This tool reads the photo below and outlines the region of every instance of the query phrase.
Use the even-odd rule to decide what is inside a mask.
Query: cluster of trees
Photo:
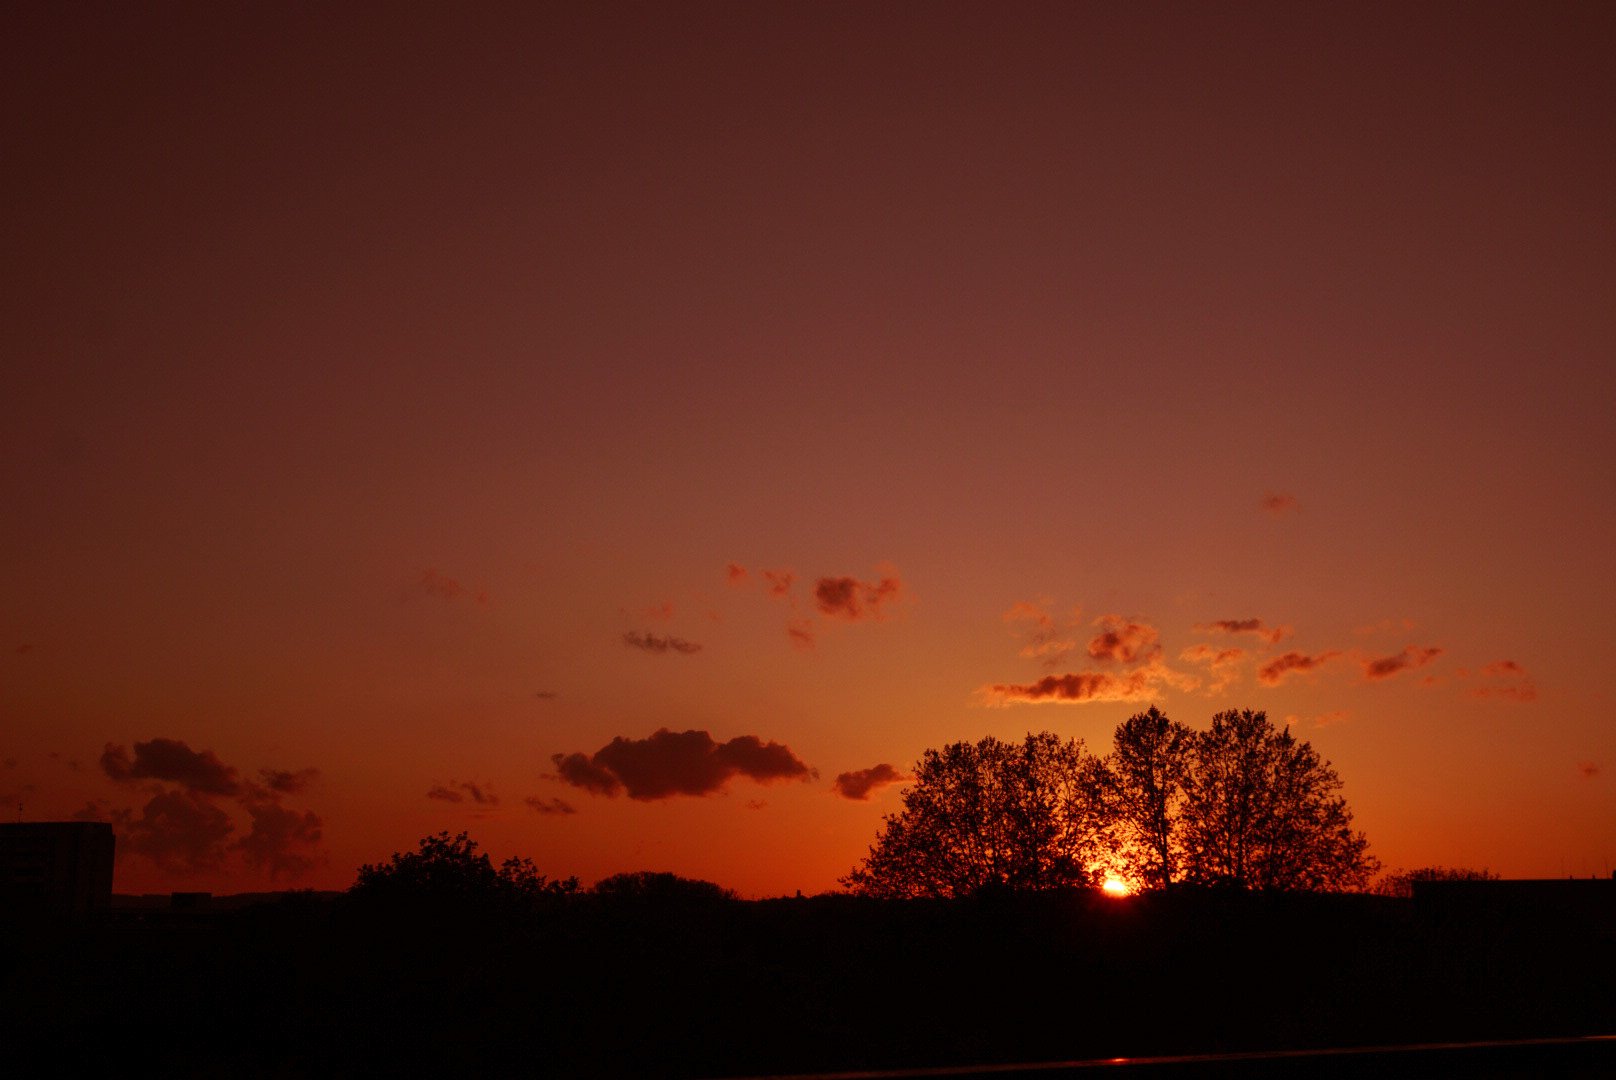
[[[899,812],[888,816],[865,861],[841,882],[856,893],[886,897],[957,897],[989,888],[1040,889],[1086,886],[1115,876],[1135,888],[1164,888],[1175,883],[1236,885],[1260,890],[1362,890],[1379,869],[1362,832],[1355,832],[1336,771],[1306,742],[1271,724],[1264,713],[1247,710],[1218,713],[1204,732],[1190,729],[1152,707],[1118,725],[1111,755],[1096,758],[1079,739],[1062,740],[1052,733],[1029,734],[1020,746],[988,737],[975,744],[961,742],[923,754]]]

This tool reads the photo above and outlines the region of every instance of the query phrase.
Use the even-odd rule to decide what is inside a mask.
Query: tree
[[[1087,885],[1091,879],[1091,868],[1110,852],[1110,838],[1101,800],[1102,769],[1080,740],[1061,741],[1055,734],[1028,734],[1020,746],[988,737],[975,744],[961,742],[926,752],[915,767],[915,783],[902,791],[903,811],[887,817],[866,859],[841,882],[856,893],[884,897],[959,897],[987,888],[1040,889]]]
[[[1339,792],[1342,783],[1333,769],[1306,741],[1298,742],[1288,730],[1276,730],[1263,712],[1247,710],[1217,713],[1209,730],[1193,735],[1181,823],[1187,878],[1202,883],[1231,883],[1258,889],[1346,890],[1363,888],[1380,867],[1367,853],[1367,839],[1351,829],[1352,816]]]
[[[1186,725],[1172,721],[1153,706],[1147,712],[1134,715],[1116,728],[1113,752],[1106,760],[1105,787],[1109,810],[1118,831],[1122,872],[1139,883],[1164,888],[1174,881],[1183,859],[1180,825],[1194,734]]]
[[[530,860],[512,857],[495,869],[487,853],[477,853],[478,844],[463,832],[451,838],[447,831],[422,839],[417,851],[394,854],[388,862],[362,865],[348,895],[363,902],[442,906],[475,906],[488,909],[510,910],[574,892],[578,886],[577,878],[551,881],[538,872]]]

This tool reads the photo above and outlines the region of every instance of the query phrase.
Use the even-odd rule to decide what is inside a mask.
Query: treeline
[[[959,897],[987,888],[1033,890],[1093,885],[1113,877],[1133,888],[1162,888],[1180,882],[1271,890],[1349,891],[1363,889],[1380,869],[1363,834],[1354,830],[1339,775],[1310,745],[1253,710],[1219,712],[1206,730],[1193,730],[1152,707],[1118,725],[1110,754],[1098,757],[1080,741],[1042,732],[1016,744],[989,738],[926,751],[915,767],[914,783],[902,792],[903,810],[887,817],[866,859],[842,882],[856,893],[887,897]]]

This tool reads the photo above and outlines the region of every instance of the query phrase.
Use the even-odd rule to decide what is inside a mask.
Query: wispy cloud
[[[700,652],[702,645],[672,636],[662,636],[646,632],[637,632],[631,631],[624,634],[622,640],[626,645],[652,653],[663,654],[670,652],[687,655]]]
[[[1312,672],[1340,655],[1339,650],[1329,650],[1312,656],[1295,651],[1287,652],[1259,668],[1257,672],[1257,679],[1263,684],[1270,687],[1279,685],[1292,675]]]
[[[1478,698],[1493,698],[1520,703],[1534,701],[1538,695],[1535,682],[1519,663],[1507,659],[1488,663],[1474,672],[1463,669],[1454,672],[1457,678],[1475,683],[1468,691],[1469,695]]]
[[[912,778],[900,772],[891,764],[882,763],[869,768],[838,774],[832,788],[844,798],[859,801],[867,801],[873,792],[883,787]]]
[[[475,805],[492,808],[500,806],[500,798],[484,786],[473,782],[459,782],[451,781],[449,785],[436,784],[426,794],[425,798],[454,803],[462,803],[468,800]]]
[[[1194,625],[1193,630],[1202,633],[1235,634],[1252,634],[1270,646],[1293,634],[1293,629],[1290,625],[1268,626],[1262,618],[1221,620]]]
[[[731,561],[727,566],[726,573],[726,582],[733,587],[743,587],[749,584],[751,579],[749,572],[745,566]]]
[[[1041,661],[1048,668],[1060,663],[1064,657],[1079,647],[1079,643],[1070,632],[1080,624],[1081,609],[1074,609],[1069,619],[1057,620],[1047,609],[1050,601],[1044,600],[1039,602],[1017,601],[1002,616],[1003,621],[1015,636],[1027,642],[1020,651],[1020,656]]]
[[[1600,769],[1598,765],[1591,761],[1583,761],[1578,763],[1578,770],[1581,776],[1585,779],[1592,779],[1600,774]]]
[[[578,812],[571,804],[560,798],[545,799],[535,796],[530,796],[524,799],[524,804],[537,813],[544,815],[569,815]]]
[[[428,568],[422,572],[418,585],[428,593],[452,600],[461,597],[467,597],[482,605],[488,603],[488,595],[485,589],[470,591],[455,579],[438,571],[434,568]]]
[[[1030,684],[989,684],[978,691],[989,703],[996,704],[1053,702],[1058,703],[1075,703],[1142,700],[1151,697],[1155,683],[1148,669],[1138,669],[1124,674],[1104,672],[1082,672],[1046,676]]]
[[[760,783],[809,778],[815,773],[785,745],[746,734],[717,744],[706,731],[688,730],[679,734],[663,727],[646,739],[615,738],[595,754],[557,754],[552,757],[560,779],[590,792],[610,796],[622,789],[631,800],[650,801],[679,795],[702,796],[725,790],[731,780],[740,775]]]
[[[1424,666],[1442,654],[1443,649],[1435,647],[1425,647],[1407,646],[1396,654],[1380,657],[1365,657],[1360,661],[1366,681],[1375,681],[1392,677],[1403,671]]]

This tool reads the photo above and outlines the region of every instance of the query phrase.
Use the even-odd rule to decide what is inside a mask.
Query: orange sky
[[[1616,746],[1608,685],[1616,588],[1615,15],[1596,6],[1357,4],[1322,14],[1291,4],[639,5],[514,13],[506,6],[80,5],[15,12],[1,48],[8,217],[0,439],[0,796],[29,820],[93,814],[120,821],[119,891],[346,887],[356,868],[445,828],[587,882],[620,870],[674,870],[758,895],[828,890],[863,855],[902,786],[878,782],[946,742],[1051,729],[1105,751],[1116,723],[1152,703],[1197,728],[1219,709],[1250,706],[1293,724],[1339,769],[1358,822],[1386,866],[1472,865],[1519,877],[1616,870]]]

